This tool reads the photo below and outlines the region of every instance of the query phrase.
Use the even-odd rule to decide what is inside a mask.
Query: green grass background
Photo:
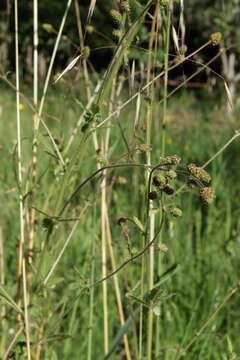
[[[183,192],[174,202],[183,209],[183,215],[178,221],[167,218],[161,237],[168,250],[165,254],[159,250],[160,260],[156,271],[161,274],[174,264],[178,264],[177,272],[162,284],[163,295],[174,295],[161,302],[160,315],[157,319],[160,323],[160,352],[155,359],[173,360],[177,358],[177,346],[185,347],[191,340],[239,279],[240,251],[240,235],[239,198],[240,191],[239,172],[240,167],[239,144],[238,139],[208,167],[217,196],[216,201],[207,208],[200,204],[196,190]],[[101,268],[99,191],[100,177],[97,177],[85,186],[76,197],[67,212],[67,217],[76,217],[84,204],[89,201],[90,206],[80,221],[77,229],[61,261],[47,286],[47,291],[38,293],[31,298],[30,311],[33,329],[43,322],[45,330],[43,341],[44,359],[86,359],[89,307],[89,290],[80,290],[91,280],[92,244],[96,246],[95,258],[96,262],[95,279],[101,278]],[[238,123],[229,121],[221,105],[215,107],[204,100],[200,102],[194,95],[183,91],[181,95],[175,96],[174,103],[170,101],[167,125],[167,155],[179,154],[185,164],[194,162],[200,166],[211,157],[232,135]],[[14,94],[4,88],[1,92],[0,139],[0,192],[1,214],[0,226],[4,247],[4,266],[6,282],[5,287],[14,298],[16,291],[17,257],[17,247],[19,228],[17,183],[15,174],[17,165]],[[145,200],[145,181],[144,170],[128,168],[108,171],[108,198],[114,251],[119,266],[128,256],[127,239],[117,221],[120,216],[136,216],[144,222]],[[240,357],[239,326],[239,293],[237,292],[225,305],[194,343],[184,359],[231,359],[235,355]],[[56,160],[51,156],[52,146],[42,126],[39,138],[39,163],[36,207],[54,216],[61,185],[61,174],[55,172]],[[64,140],[60,147],[64,147],[82,110],[76,100],[82,97],[76,90],[69,97],[69,91],[58,86],[48,96],[45,111],[57,118],[46,120],[53,134]],[[84,144],[80,144],[79,157],[71,174],[64,198],[68,198],[77,184],[95,171],[99,155],[93,149],[92,141],[90,136]],[[138,259],[126,267],[119,275],[125,313],[128,317],[137,306],[137,302],[126,296],[140,281],[141,263]],[[28,181],[31,155],[33,113],[23,100],[24,108],[21,112],[24,177],[25,189],[29,189]],[[41,276],[46,275],[68,235],[74,223],[66,222],[57,225],[44,254]],[[95,359],[103,359],[102,303],[101,286],[96,286],[94,302],[93,353]],[[127,151],[115,118],[111,123],[111,143],[107,162],[114,161]],[[112,278],[108,281],[109,291],[109,322],[111,343],[120,327],[118,318]],[[133,143],[133,123],[135,106],[133,102],[121,113],[119,118],[128,144]],[[158,163],[160,155],[160,108],[156,102],[154,116],[154,135],[152,141],[152,151],[153,163]],[[11,337],[11,330],[16,325],[14,311],[9,308],[2,322],[1,349],[8,344]],[[37,238],[34,256],[37,264],[42,240],[47,234],[42,224],[44,216],[37,212],[36,224]],[[141,249],[142,237],[133,225],[128,224],[130,244],[133,252]],[[137,144],[144,138],[145,103],[142,103]],[[128,330],[131,349],[135,348],[134,328],[138,327],[137,319],[134,325]],[[124,359],[121,342],[113,354],[112,359]],[[137,162],[146,162],[144,153],[134,154]],[[21,359],[21,343],[17,344],[16,352]],[[78,148],[80,141],[77,136],[72,153]],[[136,297],[141,296],[139,287],[133,292]],[[180,178],[175,185],[178,189],[183,183]],[[36,274],[33,263],[33,284]],[[157,220],[159,212],[156,205]]]

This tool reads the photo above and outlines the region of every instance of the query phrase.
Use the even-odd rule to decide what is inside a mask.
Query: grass
[[[168,219],[164,226],[162,241],[168,249],[167,253],[160,251],[162,269],[166,269],[175,264],[179,264],[179,270],[163,284],[162,290],[166,296],[175,295],[162,302],[160,319],[161,351],[165,359],[174,359],[177,355],[177,344],[184,348],[238,280],[238,235],[239,227],[237,202],[238,184],[235,178],[238,161],[232,161],[238,145],[234,142],[226,151],[211,164],[213,183],[217,193],[217,200],[208,210],[200,206],[196,194],[185,194],[178,200],[178,204],[184,211],[183,217],[175,221]],[[72,336],[64,340],[64,357],[76,356],[87,347],[86,331],[88,327],[89,297],[88,291],[81,291],[87,282],[91,282],[92,244],[95,243],[95,278],[100,278],[99,215],[98,201],[99,179],[90,182],[74,202],[71,216],[76,216],[87,201],[91,204],[78,225],[71,241],[46,289],[52,300],[48,303],[44,299],[44,293],[33,298],[31,309],[32,316],[38,325],[41,318],[44,323],[44,357],[56,355],[58,357],[62,351],[62,338]],[[141,220],[144,215],[144,176],[141,170],[122,169],[110,172],[109,179],[110,199],[109,217],[111,221],[112,238],[117,264],[121,264],[128,255],[127,242],[129,240],[132,251],[140,250],[139,235],[134,225],[128,224],[126,230],[116,225],[117,219],[122,216],[138,216]],[[1,120],[1,135],[4,125],[4,134],[1,138],[2,161],[1,166],[1,201],[4,205],[1,225],[4,254],[5,282],[4,286],[13,298],[16,269],[17,269],[15,240],[18,229],[18,220],[11,221],[17,212],[17,190],[14,172],[14,124],[11,120],[7,123]],[[199,124],[189,125],[189,118],[196,117],[196,111],[191,111],[191,98],[185,109],[181,108],[186,118],[181,117],[181,121],[176,117],[174,107],[169,109],[170,117],[168,130],[167,153],[173,154],[177,152],[182,156],[184,163],[206,161],[232,133],[225,125],[217,135],[203,119],[200,111],[198,111]],[[229,340],[235,352],[239,352],[237,325],[234,320],[238,305],[237,293],[223,308],[191,347],[188,357],[206,359],[210,356],[217,359],[222,355],[229,356]],[[119,274],[121,291],[126,314],[130,314],[137,305],[136,301],[124,296],[136,286],[140,278],[140,261],[130,264]],[[48,245],[44,267],[45,276],[68,236],[73,224],[67,222],[58,225],[54,242]],[[102,358],[102,335],[100,331],[102,320],[102,316],[98,309],[101,302],[100,288],[96,286],[93,307],[93,331],[92,355]],[[47,213],[53,213],[57,194],[53,194],[47,202],[49,187],[52,181],[59,181],[51,170],[43,177],[38,192],[39,202],[48,204]],[[89,160],[90,156],[96,159],[89,142],[84,147],[86,156],[82,163],[82,170],[76,169],[75,183],[89,175],[93,170],[93,164]],[[110,290],[108,298],[110,341],[120,326],[115,305],[114,294]],[[23,153],[27,154],[31,146],[29,130],[32,115],[26,107],[21,113],[24,119],[23,130],[26,138],[23,142]],[[2,119],[10,119],[14,117],[12,93],[4,91]],[[112,144],[117,143],[111,157],[116,159],[124,150],[124,142],[118,138],[118,129],[116,125],[112,128]],[[43,135],[44,140],[41,144],[41,168],[43,173],[55,160],[44,151],[48,151],[47,142]],[[6,320],[2,343],[9,343],[10,336],[9,329],[15,328],[14,311]],[[42,224],[43,216],[37,212],[37,221],[36,230],[39,237],[46,236]],[[52,94],[49,98],[49,107],[53,114],[59,115],[59,105],[53,104],[56,97]],[[158,139],[154,138],[153,162],[157,162],[161,152],[157,145]],[[59,136],[59,123],[52,120],[51,128],[52,134]],[[61,115],[63,120],[68,117],[69,109],[65,106]],[[72,125],[64,123],[63,134],[68,134],[67,129]],[[140,294],[139,286],[132,294],[138,298]],[[114,356],[119,358],[121,346],[119,345]],[[72,113],[77,115],[78,107],[73,105]],[[133,337],[129,345],[134,347],[135,341]],[[39,242],[34,257],[38,257]],[[77,294],[82,294],[74,304]],[[113,280],[108,280],[110,288]],[[133,117],[130,111],[127,118]],[[27,172],[27,156],[25,166]]]
[[[176,168],[179,172],[174,184],[175,194],[167,197],[161,189],[156,202],[148,200],[149,191],[157,190],[151,182],[155,164],[159,164],[161,156],[176,154],[182,158],[181,163],[203,165],[232,137],[235,123],[226,122],[223,107],[222,116],[204,102],[200,105],[194,94],[179,87],[171,91],[167,83],[170,71],[187,59],[182,58],[179,63],[169,63],[171,16],[169,7],[161,9],[164,22],[163,44],[157,42],[153,34],[160,32],[157,2],[153,18],[146,79],[144,73],[138,74],[134,63],[125,64],[125,77],[119,72],[128,55],[128,50],[152,5],[150,0],[133,22],[125,7],[121,30],[125,35],[118,39],[115,53],[102,82],[98,84],[89,70],[87,57],[83,59],[83,82],[87,87],[73,86],[68,73],[54,85],[50,81],[52,68],[68,9],[66,8],[58,34],[47,79],[42,92],[35,80],[34,103],[37,107],[37,93],[43,93],[39,109],[29,106],[29,97],[17,99],[17,128],[15,122],[14,92],[2,86],[1,113],[0,117],[1,185],[0,200],[3,205],[0,227],[1,309],[3,320],[1,327],[0,356],[6,360],[11,352],[14,359],[45,359],[73,358],[102,359],[153,359],[163,358],[167,360],[188,359],[231,359],[239,357],[238,325],[235,320],[239,301],[239,218],[237,169],[240,165],[235,155],[239,145],[236,139],[207,166],[217,198],[211,206],[201,205],[197,187],[190,191],[184,183],[184,175],[190,176],[188,167]],[[81,47],[85,48],[80,9],[75,0],[75,6]],[[164,69],[159,72],[156,63],[159,45],[164,49]],[[168,208],[182,208],[183,216],[178,219],[171,217]],[[37,176],[33,177],[32,152],[34,145],[37,157]],[[156,80],[162,77],[164,84],[162,96],[160,88]],[[139,91],[139,81],[147,92]],[[193,76],[183,80],[182,88]],[[28,240],[33,230],[34,243]],[[29,95],[29,88],[19,90]],[[92,1],[90,15],[96,4]],[[196,74],[204,70],[203,66],[198,68]],[[35,129],[33,133],[32,124],[35,118]],[[35,19],[35,37],[38,25]],[[210,40],[202,48],[210,46]],[[85,186],[79,186],[86,179]]]

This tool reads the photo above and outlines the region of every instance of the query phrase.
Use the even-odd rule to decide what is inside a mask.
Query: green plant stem
[[[149,83],[152,77],[151,72],[154,71],[156,55],[157,53],[157,41],[155,40],[155,48],[154,45],[154,39],[156,39],[158,31],[157,21],[159,10],[159,1],[156,4],[152,25],[149,44],[148,73],[147,79],[147,83]],[[152,142],[152,124],[154,108],[154,83],[152,83],[151,87],[148,88],[148,96],[150,99],[150,104],[148,104],[147,119],[147,132],[146,143],[151,146]],[[149,191],[147,185],[147,189],[146,193],[149,211],[146,215],[148,220],[146,226],[150,225],[149,226],[149,232],[146,228],[146,235],[145,242],[151,242],[154,237],[155,229],[155,216],[153,208],[153,203],[148,201],[148,195]],[[151,309],[148,309],[147,314],[147,341],[146,348],[147,360],[152,360],[152,351],[153,329],[153,314]],[[149,254],[147,257],[147,275],[148,283],[147,290],[150,292],[154,285],[154,258],[155,252],[154,246],[151,246],[149,250]],[[147,154],[147,164],[151,166],[151,153],[150,150]],[[143,311],[143,306],[141,306],[141,311]],[[144,291],[141,295],[143,298]],[[152,51],[154,46],[154,52]]]
[[[106,173],[104,170],[103,174],[104,178],[101,184],[101,243],[102,265],[102,277],[106,277],[107,275],[107,262],[106,241],[107,243],[106,236],[106,220],[105,222],[106,216],[106,185],[107,187],[106,180]],[[102,284],[103,298],[103,317],[104,339],[104,352],[105,356],[108,352],[109,348],[109,335],[108,312],[108,295],[107,282],[103,282]]]
[[[93,325],[94,305],[95,289],[93,286],[90,290],[89,310],[89,315],[88,332],[88,336],[87,355],[87,360],[91,360],[92,356],[92,349],[93,329]],[[93,283],[95,280],[96,256],[96,243],[95,234],[93,234],[92,247],[92,253],[91,272],[91,282]],[[96,219],[96,209],[94,206],[94,214],[93,218]]]
[[[164,56],[164,81],[163,102],[163,108],[162,129],[161,150],[161,156],[165,156],[166,133],[166,129],[167,109],[168,90],[168,86],[169,58],[169,53],[170,37],[171,17],[171,11],[170,4],[167,8],[166,25],[165,39]]]
[[[19,59],[19,39],[18,34],[19,30],[18,25],[18,0],[14,0],[14,9],[15,31],[15,53],[16,75],[16,114],[17,136],[17,145],[18,167],[18,173],[19,195],[19,212],[20,228],[19,251],[18,276],[19,283],[18,286],[18,295],[20,300],[20,288],[22,283],[23,293],[24,319],[26,342],[27,352],[27,356],[28,360],[31,360],[30,333],[29,319],[28,304],[27,283],[26,274],[26,267],[25,256],[24,252],[25,240],[25,233],[24,210],[23,190],[22,163],[22,153],[21,132],[21,128],[20,107],[19,109],[20,101],[20,92]]]

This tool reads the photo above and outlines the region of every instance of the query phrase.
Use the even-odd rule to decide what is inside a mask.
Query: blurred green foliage
[[[194,0],[190,2],[174,1],[173,24],[178,31],[179,25],[179,17],[182,8],[186,30],[186,44],[195,48],[206,42],[212,32],[219,31],[223,33],[223,42],[226,46],[235,45],[233,51],[239,51],[240,29],[238,25],[240,17],[239,0],[231,1],[224,1]],[[97,69],[105,68],[118,40],[113,34],[118,26],[109,12],[113,9],[123,13],[123,7],[120,2],[111,0],[97,1],[90,24],[86,24],[89,7],[89,0],[79,1],[81,21],[85,35],[85,44],[91,48],[91,60]],[[41,0],[39,4],[39,50],[48,61],[51,55],[52,49],[67,1],[53,1]],[[1,71],[8,71],[14,69],[14,16],[13,5],[7,1],[2,1],[0,5],[0,45]],[[22,0],[19,4],[20,51],[23,61],[24,71],[29,71],[28,57],[32,50],[33,24],[33,1]],[[58,64],[64,66],[68,59],[79,51],[79,41],[74,2],[73,1],[67,20],[57,59]],[[146,58],[146,53],[139,48],[146,47],[148,42],[148,34],[150,30],[150,17],[141,28],[135,43],[129,52],[128,56],[137,60]],[[127,15],[126,26],[136,19],[146,1],[130,0],[130,11]],[[51,31],[46,31],[44,24],[51,25]]]

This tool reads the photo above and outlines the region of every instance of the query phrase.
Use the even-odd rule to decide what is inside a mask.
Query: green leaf
[[[144,227],[140,220],[136,217],[134,215],[133,220],[136,225],[140,230],[140,231],[144,233],[145,231]]]
[[[11,307],[16,311],[19,313],[23,313],[21,309],[14,301],[7,291],[6,291],[2,285],[0,285],[0,298],[2,298],[2,300],[3,300]]]

